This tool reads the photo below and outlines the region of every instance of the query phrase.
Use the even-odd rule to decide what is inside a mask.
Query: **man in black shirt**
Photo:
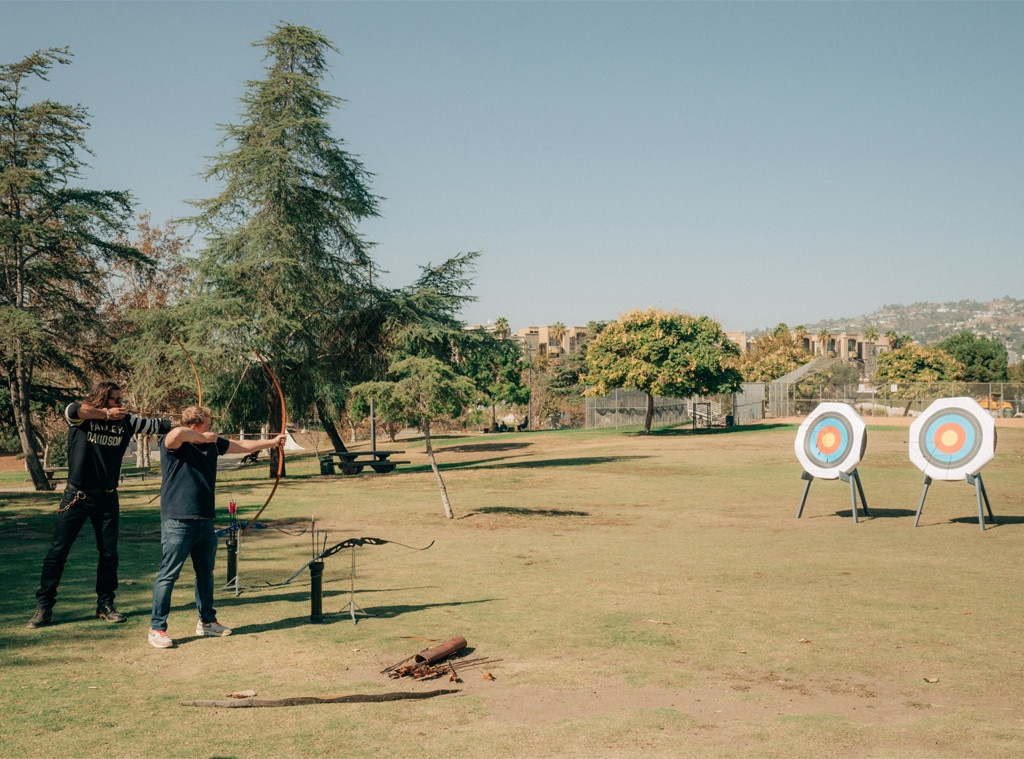
[[[36,593],[37,610],[27,625],[30,629],[50,625],[58,588],[71,547],[87,520],[92,523],[99,555],[96,578],[97,616],[110,622],[124,622],[126,618],[113,606],[117,587],[119,512],[118,488],[122,458],[134,434],[165,434],[173,428],[169,420],[138,417],[122,407],[121,388],[114,382],[99,382],[83,402],[69,404],[64,412],[68,425],[68,480],[59,507],[51,544],[43,561],[40,586]]]
[[[180,427],[174,428],[162,441],[160,447],[162,476],[161,495],[161,526],[162,560],[154,585],[151,624],[148,640],[156,648],[170,648],[175,644],[166,632],[172,591],[187,558],[191,558],[195,576],[195,597],[199,618],[195,630],[197,636],[227,636],[233,631],[218,622],[214,605],[214,566],[217,549],[217,538],[214,526],[217,458],[226,453],[251,453],[286,444],[287,436],[282,434],[267,440],[229,440],[212,431],[209,408],[193,406],[183,410]]]

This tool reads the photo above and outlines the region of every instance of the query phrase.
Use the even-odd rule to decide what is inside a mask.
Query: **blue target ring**
[[[994,458],[996,439],[995,420],[971,397],[937,399],[910,425],[909,452],[911,461],[928,477],[945,480],[957,480],[977,473]]]
[[[805,449],[809,457],[825,466],[832,466],[842,461],[850,452],[851,431],[846,420],[834,415],[826,415],[813,426],[805,439]]]
[[[977,454],[980,447],[982,435],[975,419],[967,414],[953,412],[942,414],[930,419],[923,429],[920,440],[921,449],[925,458],[935,465],[941,467],[955,466],[963,462],[972,460]]]

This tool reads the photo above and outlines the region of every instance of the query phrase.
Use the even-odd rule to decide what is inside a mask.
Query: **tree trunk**
[[[430,435],[430,427],[429,423],[425,423],[422,428],[425,440],[425,446],[432,470],[438,483],[442,502],[444,509],[446,518],[453,519],[453,511],[448,496],[444,482],[437,466],[432,446]]]
[[[647,400],[644,427],[644,434],[649,435],[650,433],[654,412],[654,398],[652,394],[647,394]]]
[[[491,423],[490,428],[491,432],[497,432],[496,409],[496,404],[492,403],[491,409],[492,413]]]
[[[9,387],[13,412],[21,446],[25,458],[26,466],[36,491],[51,491],[54,487],[46,476],[43,465],[37,453],[36,436],[30,413],[30,378],[18,359],[9,376]]]
[[[347,451],[336,424],[328,413],[324,405],[321,401],[317,401],[316,406],[323,428],[331,443],[335,451],[343,452]]]
[[[286,476],[286,468],[282,454],[282,449],[275,446],[270,449],[268,477],[275,479],[278,475],[279,459],[280,461],[280,473],[282,478]],[[279,399],[275,396],[270,406],[268,429],[268,434],[273,436],[279,433],[275,432],[269,432],[271,430],[286,432],[282,424],[282,413],[279,403]]]

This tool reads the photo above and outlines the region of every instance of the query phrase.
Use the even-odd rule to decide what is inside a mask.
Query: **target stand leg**
[[[991,522],[995,523],[995,520],[980,472],[976,475],[966,475],[966,481],[970,484],[975,486],[978,509],[979,527],[983,532],[985,528],[985,518],[983,508],[983,503],[987,510]]]
[[[814,478],[808,472],[804,471],[801,474],[801,479],[805,480],[806,482],[801,500],[796,517],[796,518],[800,519],[808,496],[810,486]]]
[[[868,507],[858,470],[854,469],[852,473],[852,477],[856,484],[857,490],[860,496],[863,511],[866,516],[871,516]]]
[[[916,514],[914,523],[914,527],[917,527],[923,508],[925,500],[929,487],[932,482],[932,478],[926,475],[925,474],[922,494]]]
[[[870,516],[863,490],[857,469],[848,474],[840,471],[840,479],[849,482],[850,486],[852,509],[853,522],[858,523],[858,515],[857,498],[859,493],[865,516]]]

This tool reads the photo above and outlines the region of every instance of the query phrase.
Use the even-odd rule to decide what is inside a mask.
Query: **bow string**
[[[184,353],[192,369],[196,381],[197,389],[197,406],[203,406],[203,396],[200,376],[196,365],[188,351],[182,342],[177,336],[172,334],[172,338],[178,345]]]
[[[271,379],[279,396],[281,416],[281,435],[285,434],[287,422],[287,412],[284,393],[278,380],[268,363],[258,351],[254,349],[254,353]],[[247,523],[238,537],[243,537],[249,529],[258,519],[274,496],[282,476],[284,460],[283,446],[278,449],[278,459],[275,483],[269,495],[254,517]]]

